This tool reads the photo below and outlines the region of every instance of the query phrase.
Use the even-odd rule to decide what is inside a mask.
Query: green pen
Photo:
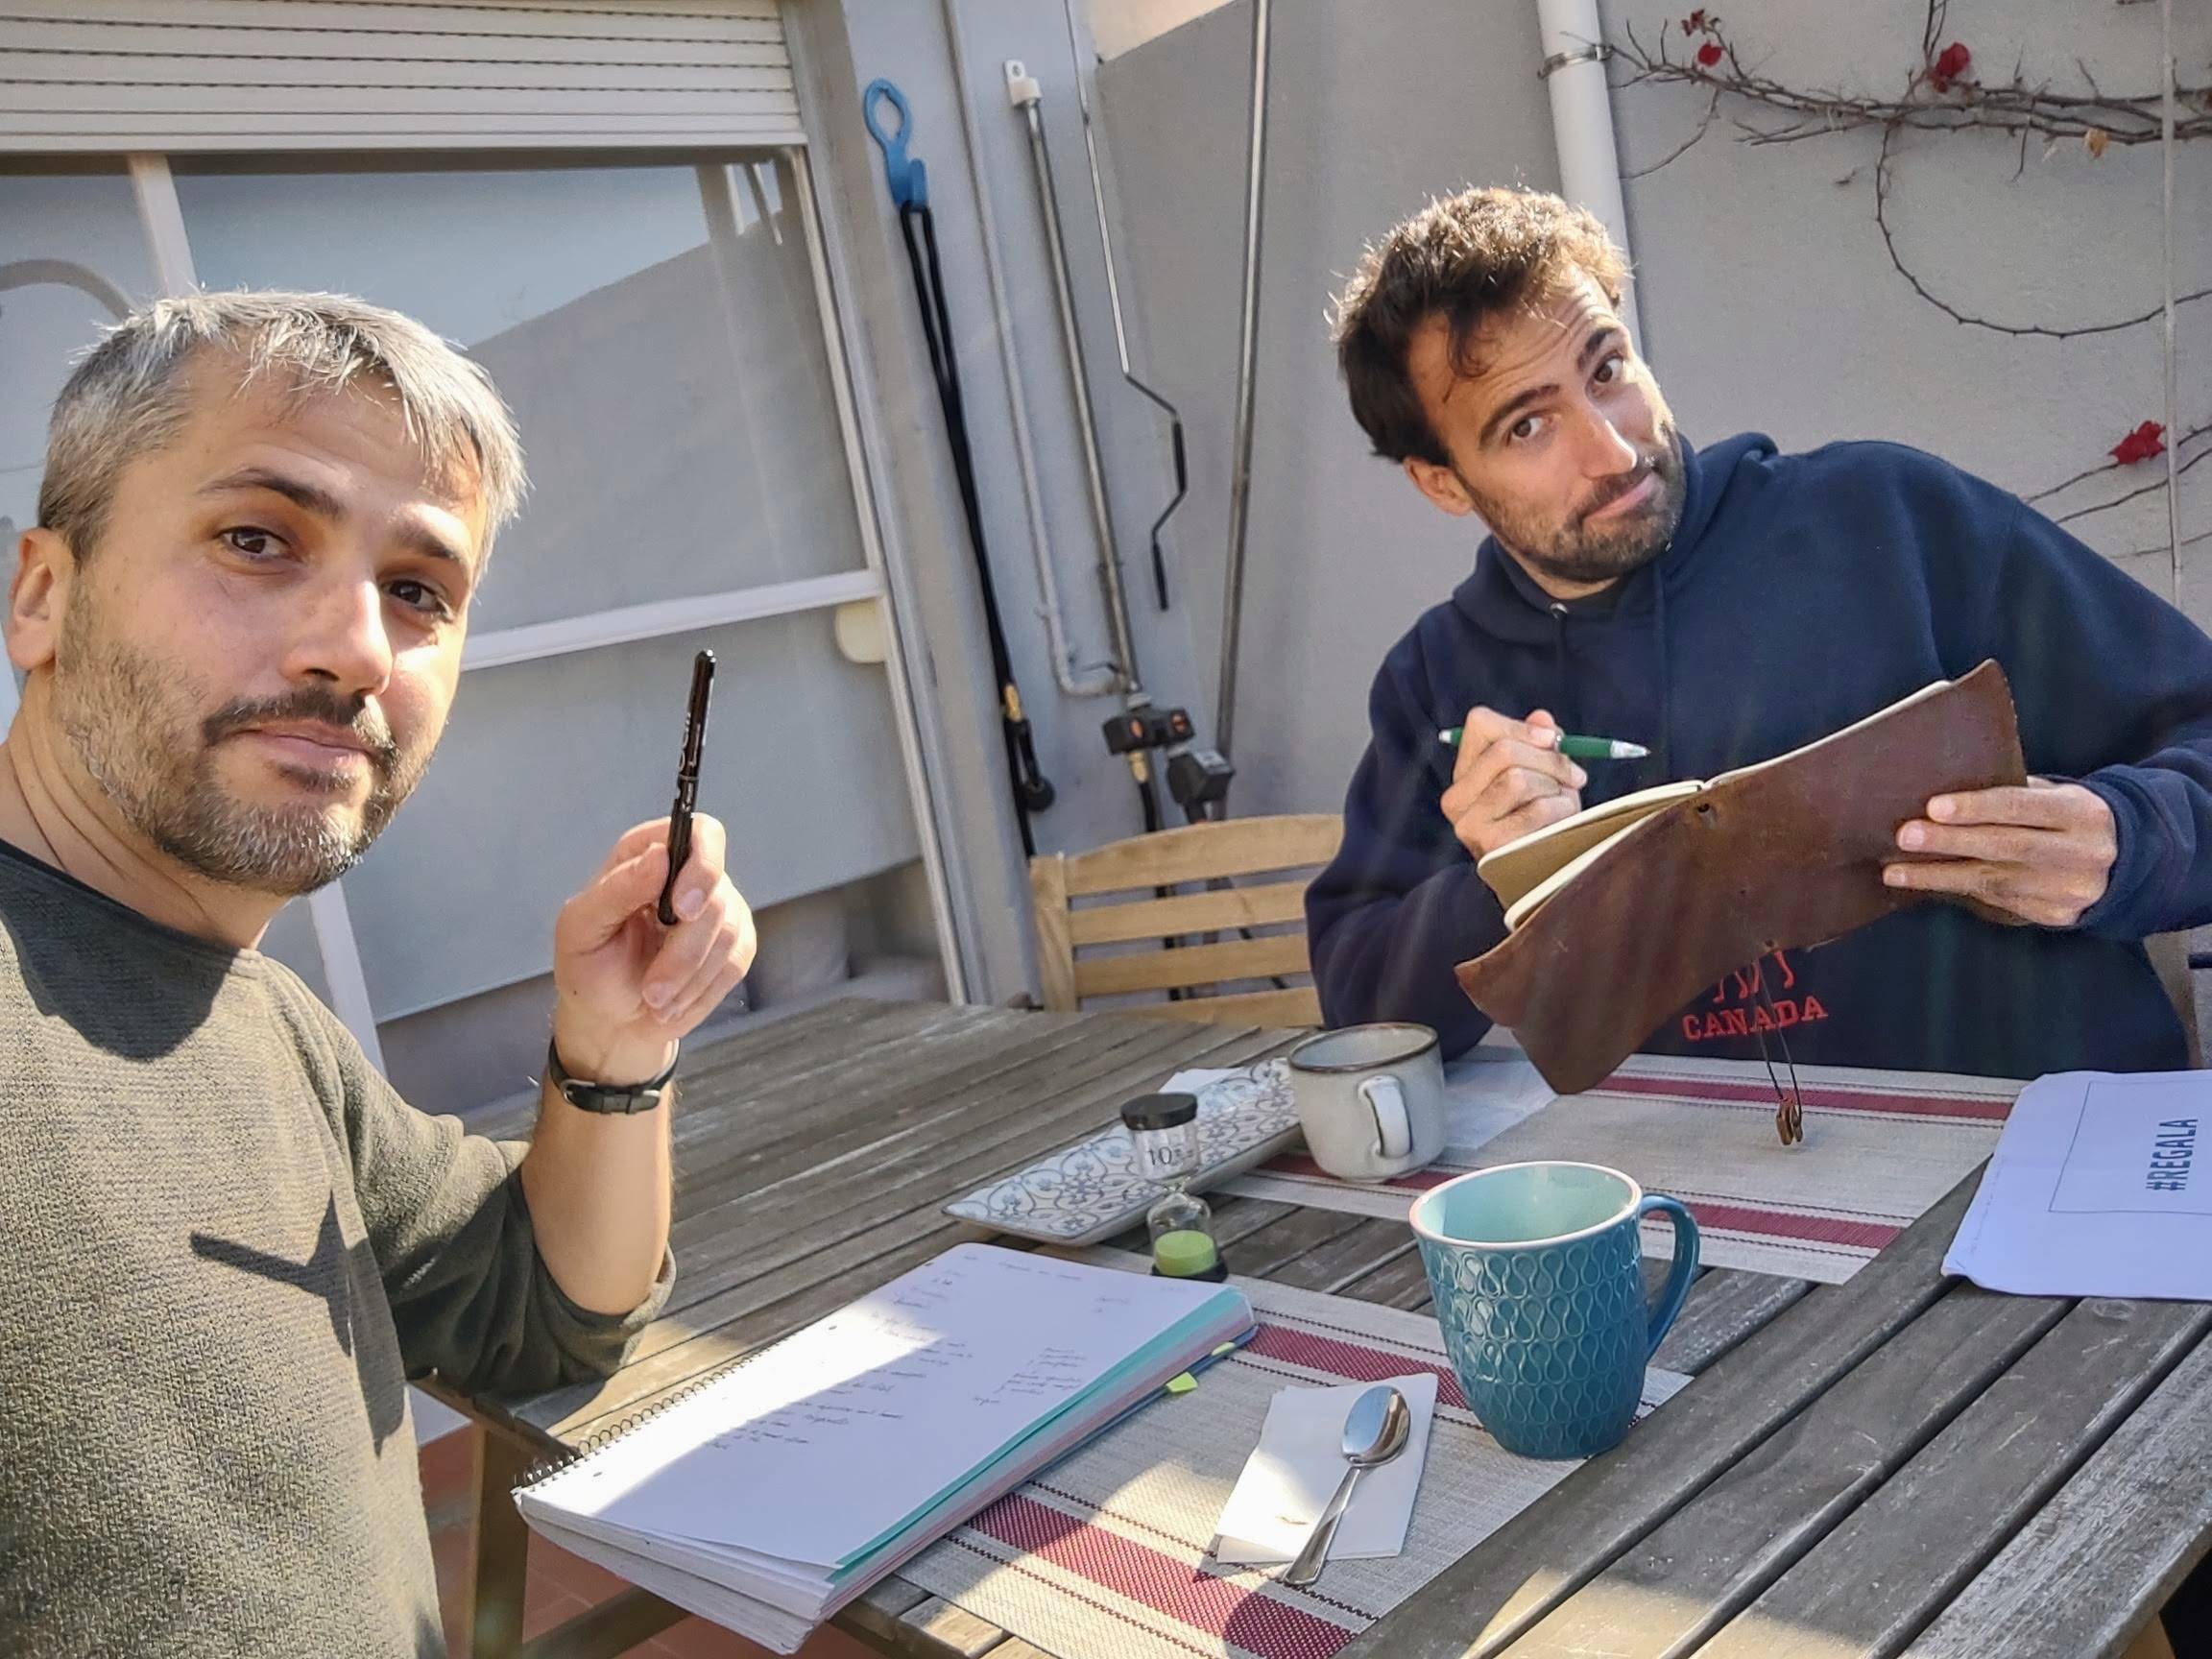
[[[1558,739],[1557,751],[1568,757],[1579,759],[1637,759],[1647,757],[1650,751],[1643,745],[1620,739],[1571,734],[1565,734]],[[1447,745],[1457,745],[1463,736],[1463,727],[1452,727],[1438,732],[1439,741]]]

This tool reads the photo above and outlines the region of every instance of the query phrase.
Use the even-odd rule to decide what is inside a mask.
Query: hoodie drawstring
[[[1566,634],[1569,612],[1564,604],[1554,600],[1548,609],[1553,624],[1554,662],[1553,680],[1558,692],[1554,700],[1553,713],[1563,731],[1575,730],[1575,710],[1568,706],[1571,686],[1568,670]]]
[[[1671,748],[1671,675],[1669,669],[1666,595],[1663,574],[1655,569],[1652,573],[1654,589],[1654,633],[1658,660],[1659,702],[1657,731],[1653,746],[1657,761],[1657,781],[1672,781]],[[1554,601],[1547,607],[1553,625],[1554,684],[1557,689],[1553,711],[1563,730],[1576,730],[1580,711],[1575,705],[1568,664],[1567,629],[1570,613],[1565,604]]]

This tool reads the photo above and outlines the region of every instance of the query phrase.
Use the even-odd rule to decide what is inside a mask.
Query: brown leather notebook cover
[[[1899,858],[1894,834],[1936,794],[2024,783],[2026,776],[2008,684],[1997,662],[1987,661],[1960,680],[1934,685],[1839,733],[1771,760],[1726,774],[1639,821],[1594,855],[1489,952],[1457,968],[1457,979],[1474,1004],[1514,1033],[1547,1082],[1565,1094],[1600,1083],[1666,1020],[1727,974],[1772,951],[1822,944],[1927,898],[1883,884],[1881,865]]]

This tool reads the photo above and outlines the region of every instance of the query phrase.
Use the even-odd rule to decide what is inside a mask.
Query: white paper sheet
[[[2212,1300],[2212,1071],[2134,1074],[2065,1073],[2030,1084],[2014,1105],[1977,1194],[1945,1259],[1944,1269],[1994,1290],[2024,1294]]]
[[[1223,1508],[1213,1553],[1220,1562],[1238,1565],[1288,1562],[1297,1555],[1346,1471],[1340,1433],[1352,1406],[1372,1384],[1363,1382],[1326,1387],[1290,1387],[1273,1396],[1260,1440]],[[1402,1551],[1420,1484],[1436,1398],[1436,1375],[1427,1372],[1385,1380],[1406,1396],[1411,1414],[1408,1444],[1396,1459],[1361,1474],[1329,1550],[1331,1559],[1372,1559],[1395,1556]]]

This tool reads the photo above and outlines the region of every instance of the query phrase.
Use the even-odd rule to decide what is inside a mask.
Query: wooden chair
[[[1075,1011],[1086,998],[1299,977],[1306,981],[1288,987],[1197,995],[1131,1007],[1131,1012],[1179,1019],[1279,1026],[1318,1025],[1322,1015],[1311,981],[1303,900],[1313,872],[1333,857],[1342,838],[1341,819],[1333,815],[1285,815],[1199,824],[1130,838],[1085,853],[1038,856],[1030,865],[1044,1004],[1049,1010]],[[1296,871],[1296,875],[1257,884],[1204,886],[1211,881]],[[1078,956],[1087,948],[1142,944],[1159,948]],[[1212,942],[1180,943],[1192,935],[1215,935]]]

